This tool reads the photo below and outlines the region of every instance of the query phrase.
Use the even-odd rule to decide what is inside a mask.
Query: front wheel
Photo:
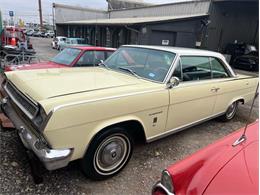
[[[133,142],[131,137],[124,128],[116,127],[107,130],[102,133],[97,135],[91,143],[84,157],[81,162],[82,168],[83,171],[88,178],[96,180],[100,180],[108,178],[118,173],[125,167],[129,160],[132,154]]]
[[[225,122],[228,121],[232,120],[234,117],[237,111],[238,105],[238,101],[234,102],[227,108],[227,109],[225,114],[220,117],[221,120]]]

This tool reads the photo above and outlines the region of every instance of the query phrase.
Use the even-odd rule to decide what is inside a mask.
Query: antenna
[[[240,138],[233,143],[232,146],[234,147],[238,145],[246,140],[246,131],[249,124],[253,108],[255,100],[258,94],[259,82],[258,82],[255,93],[251,106],[250,111],[248,117],[246,121],[246,124],[242,134]]]
[[[249,125],[249,121],[252,113],[254,103],[258,93],[259,84],[258,82],[257,87],[255,93],[254,99],[253,99],[252,103],[248,117],[244,130],[243,134],[245,134],[248,126]]]

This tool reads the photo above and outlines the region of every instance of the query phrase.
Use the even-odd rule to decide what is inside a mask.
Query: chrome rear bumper
[[[30,130],[16,112],[13,108],[8,98],[5,98],[1,100],[0,105],[1,109],[6,116],[12,121],[15,127],[18,131],[19,136],[24,146],[28,149],[34,152],[34,153],[48,170],[53,170],[67,166],[70,161],[71,156],[73,152],[73,148],[63,149],[53,149],[49,147],[46,143],[47,143],[42,135],[37,135]]]

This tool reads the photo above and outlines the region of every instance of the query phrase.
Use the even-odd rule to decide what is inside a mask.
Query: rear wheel
[[[131,136],[127,132],[126,130],[120,127],[115,127],[110,129],[109,129],[102,133],[97,135],[91,143],[84,157],[81,162],[82,169],[86,176],[92,179],[96,180],[100,180],[108,178],[120,172],[125,166],[128,162],[130,158],[132,153],[133,143]]]
[[[233,119],[237,111],[238,105],[238,101],[234,102],[228,107],[228,108],[225,114],[220,117],[221,120],[225,122],[228,121],[229,121]]]

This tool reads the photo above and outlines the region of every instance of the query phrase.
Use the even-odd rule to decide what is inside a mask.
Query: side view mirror
[[[175,77],[171,77],[170,81],[168,83],[168,87],[171,88],[175,86],[178,86],[180,82],[180,79],[179,78],[174,76]]]
[[[100,66],[104,64],[104,60],[100,60],[96,59],[96,63],[97,61],[96,65]]]

